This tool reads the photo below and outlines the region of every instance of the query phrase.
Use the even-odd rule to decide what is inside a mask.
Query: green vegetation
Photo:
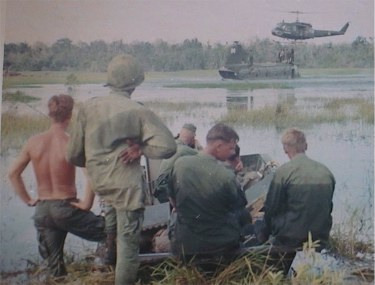
[[[275,126],[280,127],[293,125],[294,126],[304,128],[315,124],[332,123],[343,123],[349,121],[362,121],[370,124],[374,124],[374,106],[372,102],[363,98],[339,99],[315,98],[307,98],[306,100],[315,103],[302,109],[297,109],[294,105],[289,103],[279,104],[276,106],[266,106],[260,109],[244,111],[239,112],[235,109],[230,111],[223,117],[219,120],[229,123],[242,125],[244,124],[256,127],[264,127]]]
[[[357,276],[354,284],[367,284],[374,279],[372,268],[352,268],[348,271],[343,268],[339,269],[333,265],[329,266],[325,259],[315,252],[315,248],[319,245],[318,241],[313,242],[310,235],[309,241],[304,244],[302,252],[306,262],[298,264],[295,268],[296,274],[291,277],[285,277],[276,265],[280,260],[271,260],[266,247],[257,247],[229,263],[218,262],[210,263],[203,263],[193,260],[187,264],[173,258],[169,258],[158,263],[141,265],[138,276],[140,278],[136,285],[161,285],[165,284],[192,285],[251,284],[274,285],[278,284],[285,285],[328,284],[352,284],[353,279],[347,283],[345,278]],[[43,277],[47,272],[34,262],[27,272],[29,283],[33,285],[46,284],[71,284],[94,285],[107,285],[114,283],[114,269],[109,266],[95,265],[93,261],[95,256],[91,255],[82,260],[77,260],[73,257],[68,256],[67,268],[69,275],[63,278],[54,279],[48,278],[43,282]],[[13,283],[9,275],[4,277],[4,285]]]
[[[37,42],[31,46],[26,43],[5,43],[4,48],[4,73],[10,75],[22,71],[76,71],[105,72],[110,59],[120,53],[130,53],[138,59],[147,71],[211,70],[219,68],[224,65],[230,46],[219,43],[208,43],[204,44],[197,39],[187,39],[180,43],[170,44],[162,40],[152,42],[141,42],[125,43],[121,40],[109,43],[99,40],[88,43],[80,42],[75,44],[68,38],[62,38],[50,45],[41,42]],[[361,67],[374,68],[374,47],[373,38],[358,37],[351,43],[334,44],[330,43],[317,45],[310,43],[295,46],[295,61],[300,68],[308,68]],[[249,43],[243,43],[244,49],[250,52],[256,62],[275,62],[278,54],[282,47],[281,43],[268,39],[256,39]]]
[[[301,75],[301,77],[305,77],[320,76],[318,77],[327,76],[350,75],[361,74],[374,74],[374,69],[372,68],[320,68],[302,68],[304,69],[299,69],[299,71]]]
[[[31,136],[37,133],[47,129],[49,121],[45,116],[26,115],[18,116],[12,113],[11,108],[9,112],[5,112],[1,114],[1,131],[2,145],[1,151],[2,153],[12,147],[13,148],[17,149],[21,148],[25,141]],[[17,108],[16,104],[18,102],[27,104],[28,103],[40,100],[39,98],[33,97],[25,94],[19,90],[13,93],[9,92],[4,93],[2,97],[3,102],[9,102],[10,104],[14,104],[13,108]]]
[[[22,92],[18,90],[15,93],[7,92],[3,94],[2,99],[3,101],[16,102],[28,103],[29,102],[40,100],[39,98],[34,97],[27,95]]]
[[[224,116],[219,120],[234,125],[250,125],[257,128],[270,127],[275,126],[281,128],[285,126],[294,126],[304,128],[315,124],[332,123],[344,123],[350,121],[358,121],[370,124],[374,124],[374,106],[372,102],[363,98],[345,98],[337,99],[315,98],[306,98],[307,107],[300,109],[296,109],[293,104],[288,102],[274,106],[264,106],[263,108],[238,112],[238,109],[232,109]],[[17,116],[10,113],[3,113],[1,134],[2,138],[2,153],[11,147],[17,149],[21,147],[25,140],[32,135],[44,130],[48,127],[48,121],[47,117],[30,116],[28,115]],[[143,103],[157,113],[165,121],[171,120],[175,117],[172,112],[188,112],[191,116],[192,110],[197,110],[207,107],[215,107],[215,103],[168,102],[158,101],[150,101]],[[29,102],[27,100],[34,100],[37,98],[25,96],[22,92],[17,91],[17,95],[5,95],[2,100],[10,100],[24,102]],[[220,104],[216,102],[218,108]]]
[[[168,85],[164,87],[173,88],[204,88],[222,88],[233,91],[249,90],[260,89],[287,89],[292,88],[288,84],[284,83],[278,83],[272,82],[274,83],[256,82],[242,81],[234,82],[228,81],[226,82],[201,83],[183,83]]]
[[[26,71],[17,76],[10,76],[4,77],[3,85],[3,89],[14,87],[20,88],[21,87],[27,87],[31,85],[54,84],[67,84],[67,79],[72,72],[48,71],[37,71],[29,72],[31,71]],[[77,82],[88,84],[95,84],[104,83],[106,79],[105,73],[86,72],[75,72],[74,75],[76,78]]]
[[[185,111],[190,112],[193,108],[214,107],[218,107],[221,105],[218,103],[209,103],[201,102],[203,103],[183,102],[174,102],[160,101],[152,100],[154,101],[150,101],[144,102],[145,106],[151,109],[156,110],[161,113],[166,110],[168,110],[168,112],[178,112]]]
[[[374,234],[371,228],[367,229],[363,229],[362,221],[363,213],[358,209],[354,209],[344,227],[340,224],[334,225],[332,231],[330,239],[330,244],[333,252],[349,259],[354,260],[356,259],[358,253],[374,253],[374,244],[369,244],[361,241],[365,238],[368,240],[372,240],[372,236],[364,237],[363,233],[367,231],[370,235]],[[367,223],[370,225],[372,223]]]
[[[220,77],[217,70],[212,69],[210,70],[189,70],[170,72],[146,72],[146,81],[152,81],[160,79],[167,79],[172,82],[176,79],[177,83],[170,83],[165,87],[176,88],[225,88],[229,90],[248,90],[269,88],[282,89],[290,88],[290,85],[284,82],[262,82],[240,81],[224,81],[203,83],[199,82],[178,83],[179,78],[198,78],[201,80],[207,78],[211,79],[216,77],[219,79]],[[3,90],[14,87],[21,88],[39,88],[38,85],[47,84],[63,84],[67,85],[82,84],[104,84],[106,81],[106,73],[81,71],[72,73],[67,71],[24,71],[16,76],[7,76],[3,78]],[[325,69],[300,69],[301,76],[316,76],[356,74],[373,74],[375,70],[368,68],[329,68]],[[298,83],[297,79],[294,83]],[[73,79],[74,84],[71,83]]]
[[[8,112],[2,113],[1,122],[1,141],[2,139],[1,151],[2,153],[6,151],[11,148],[16,149],[20,149],[28,138],[35,134],[39,133],[48,129],[49,124],[49,120],[47,117],[31,115],[16,116]]]
[[[67,87],[69,95],[73,96],[74,95],[76,94],[76,90],[78,85],[79,85],[79,81],[77,77],[74,73],[70,73],[66,78],[65,86]]]

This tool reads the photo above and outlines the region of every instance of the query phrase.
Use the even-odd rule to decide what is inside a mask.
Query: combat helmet
[[[109,86],[115,89],[128,90],[133,89],[144,81],[144,73],[143,69],[139,64],[134,57],[128,54],[123,54],[114,57],[111,61],[108,66],[107,73],[107,82],[106,86]]]

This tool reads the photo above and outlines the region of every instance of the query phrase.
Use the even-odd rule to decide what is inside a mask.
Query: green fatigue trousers
[[[123,285],[134,284],[137,280],[137,274],[140,263],[138,258],[139,252],[140,235],[141,233],[144,216],[144,209],[140,209],[133,211],[129,211],[122,209],[116,209],[117,223],[117,258],[115,274],[115,285]]]
[[[92,241],[105,241],[106,235],[104,230],[105,226],[104,218],[100,216],[96,216],[92,211],[84,211],[74,207],[69,203],[75,199],[66,199],[64,200],[42,200],[37,203],[35,213],[33,217],[37,233],[38,244],[40,255],[47,260],[50,272],[54,277],[62,276],[67,274],[64,261],[63,254],[64,243],[68,232],[87,240]]]
[[[104,214],[105,220],[105,230],[107,234],[115,234],[117,229],[117,223],[116,212],[115,208],[106,202],[104,202],[104,210],[105,216]]]

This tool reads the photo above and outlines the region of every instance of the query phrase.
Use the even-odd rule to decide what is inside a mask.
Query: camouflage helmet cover
[[[142,67],[141,67],[133,56],[126,54],[116,56],[112,59],[108,66],[107,73],[107,85],[114,88],[119,89],[132,89],[141,84],[144,80],[144,72]]]

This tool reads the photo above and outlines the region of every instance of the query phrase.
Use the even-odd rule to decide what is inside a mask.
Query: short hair
[[[283,145],[295,149],[298,153],[303,152],[306,150],[307,146],[306,138],[304,133],[300,130],[296,128],[288,128],[284,133],[281,140]]]
[[[235,130],[229,126],[222,123],[219,123],[215,125],[208,131],[206,138],[207,143],[218,140],[222,140],[226,142],[230,142],[233,141],[237,142],[239,139],[239,137]]]
[[[62,94],[58,95],[55,95],[50,98],[48,102],[48,107],[49,113],[47,114],[57,122],[63,122],[71,117],[74,103],[74,101],[72,97],[68,95]]]
[[[182,128],[185,129],[186,129],[194,133],[196,132],[196,128],[197,129],[195,125],[190,123],[185,123]]]

